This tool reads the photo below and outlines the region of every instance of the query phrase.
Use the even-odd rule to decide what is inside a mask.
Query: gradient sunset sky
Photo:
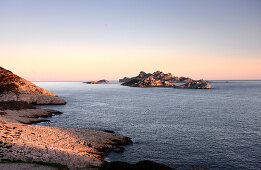
[[[0,66],[10,70],[19,75],[31,81],[44,81],[48,80],[55,81],[96,80],[101,79],[116,80],[125,76],[136,76],[140,71],[151,72],[158,70],[178,76],[186,76],[196,79],[261,79],[261,0],[69,0],[0,0]]]

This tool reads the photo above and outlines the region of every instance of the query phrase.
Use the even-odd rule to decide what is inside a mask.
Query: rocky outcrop
[[[100,168],[100,170],[176,170],[173,168],[171,168],[163,164],[160,164],[152,161],[146,160],[142,161],[141,161],[135,164],[131,164],[124,162],[119,161],[111,162],[107,162],[103,164]]]
[[[107,80],[98,80],[100,81],[95,81],[85,82],[83,83],[90,84],[106,84],[110,82]]]
[[[110,151],[115,151],[117,152],[125,150],[119,145],[123,145],[132,143],[130,138],[118,135],[111,131],[97,130],[88,129],[68,128],[49,127],[36,125],[23,125],[25,124],[7,122],[0,119],[0,160],[21,160],[27,162],[40,162],[57,163],[68,166],[71,169],[78,169],[93,166],[100,166],[104,161],[104,156]]]
[[[185,84],[181,86],[178,87],[180,88],[185,88],[200,89],[210,89],[211,87],[211,85],[206,81],[202,79],[198,81],[193,81]]]
[[[104,156],[106,156],[109,151],[121,152],[125,149],[120,145],[124,145],[132,143],[131,138],[118,135],[114,131],[106,130],[82,129],[74,128],[63,128],[34,125],[27,125],[45,121],[49,121],[46,119],[40,119],[52,116],[56,114],[61,114],[61,112],[48,109],[43,109],[35,107],[33,104],[65,104],[66,101],[58,97],[49,91],[45,90],[5,69],[0,68],[0,162],[10,160],[14,161],[35,162],[43,162],[66,165],[70,169],[79,169],[102,165],[104,162]]]
[[[133,79],[131,78],[125,77],[121,79],[119,79],[119,82],[127,82]]]
[[[28,103],[41,104],[66,104],[66,101],[63,99],[50,92],[49,91],[39,87],[32,83],[24,79],[1,67],[0,68],[0,101],[24,101]]]
[[[7,102],[0,102],[0,119],[3,120],[11,122],[29,124],[33,124],[43,122],[47,122],[50,120],[46,119],[41,119],[44,118],[45,118],[60,114],[62,114],[61,112],[49,109],[44,109],[38,108],[26,102],[18,101],[11,101]]]
[[[173,83],[178,83],[191,82],[192,80],[191,78],[185,77],[180,77],[174,76],[170,73],[164,74],[163,72],[159,71],[157,71],[151,74],[152,73],[146,73],[143,71],[141,71],[138,76],[130,78],[124,77],[123,79],[119,79],[119,82],[129,82],[129,81],[134,79],[139,80],[141,80],[147,78],[153,78],[157,80],[163,81],[167,81]]]
[[[211,86],[207,81],[203,80],[198,80],[198,81],[190,79],[191,78],[181,77],[177,78],[172,76],[171,73],[165,74],[159,71],[152,73],[151,75],[150,73],[146,74],[145,72],[139,72],[141,73],[137,76],[130,79],[131,80],[123,83],[121,84],[125,86],[136,87],[165,87],[180,88],[184,88],[203,89],[209,89],[212,87]],[[185,84],[181,85],[179,85],[172,83],[174,82],[182,82]]]

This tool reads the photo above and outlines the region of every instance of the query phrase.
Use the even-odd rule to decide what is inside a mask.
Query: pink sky
[[[261,1],[231,0],[215,0],[208,3],[203,0],[172,0],[156,1],[146,0],[142,1],[134,0],[126,2],[118,0],[80,1],[55,1],[49,0],[37,1],[1,0],[0,5],[0,66],[10,70],[32,81],[74,81],[97,80],[101,79],[116,80],[125,76],[136,76],[140,71],[153,72],[158,70],[178,76],[186,76],[195,79],[229,79],[233,80],[244,79],[261,79]]]
[[[254,57],[248,59],[241,56],[230,56],[233,54],[221,53],[215,54],[209,53],[200,53],[195,51],[187,52],[175,50],[146,48],[142,49],[128,48],[121,48],[117,49],[111,48],[102,48],[91,47],[87,48],[78,46],[77,47],[71,46],[59,48],[47,47],[37,47],[32,45],[30,46],[22,46],[10,48],[6,47],[0,47],[0,56],[6,56],[1,59],[1,66],[12,71],[17,74],[32,81],[74,81],[97,80],[101,79],[116,80],[125,76],[133,77],[137,75],[139,71],[152,72],[160,70],[166,73],[170,72],[174,75],[179,76],[186,76],[195,79],[227,79],[231,80],[246,79],[261,79],[261,59]]]

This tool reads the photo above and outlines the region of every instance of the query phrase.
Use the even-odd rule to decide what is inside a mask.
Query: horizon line
[[[40,81],[42,80],[30,80],[28,81],[35,82],[81,82],[92,81],[96,81],[94,80],[60,80],[56,81],[50,80],[51,81],[46,80]],[[208,81],[261,81],[261,79],[231,79],[233,80],[229,79],[216,79],[211,80],[205,80]],[[107,80],[110,81],[120,81],[118,80]]]

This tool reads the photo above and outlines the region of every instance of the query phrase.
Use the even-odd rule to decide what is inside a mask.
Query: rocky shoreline
[[[106,156],[109,151],[121,152],[125,149],[119,145],[131,144],[132,142],[130,138],[116,134],[112,131],[108,130],[83,129],[71,128],[65,128],[51,127],[36,125],[29,125],[36,123],[48,121],[47,119],[43,119],[57,114],[61,114],[61,112],[48,109],[43,109],[35,107],[35,105],[44,104],[66,104],[65,100],[46,90],[12,73],[12,72],[0,67],[0,162],[5,162],[5,160],[31,162],[40,162],[55,163],[65,165],[71,169],[75,169],[101,166],[104,162],[104,156]]]
[[[131,144],[132,142],[130,138],[115,134],[115,132],[108,130],[82,129],[74,128],[65,128],[51,127],[36,125],[28,125],[31,124],[45,121],[49,121],[46,119],[39,119],[42,117],[49,117],[55,114],[61,114],[61,112],[48,109],[41,109],[25,102],[15,101],[10,102],[0,102],[0,162],[7,160],[30,162],[42,162],[55,163],[65,165],[70,169],[88,168],[93,166],[97,167],[102,165],[104,162],[104,158],[109,151],[121,152],[125,150],[121,145]]]
[[[14,123],[0,120],[0,146],[1,150],[0,157],[1,160],[21,160],[27,162],[38,162],[59,163],[73,169],[84,168],[94,166],[101,166],[104,161],[104,156],[106,156],[108,152],[113,151],[120,152],[124,150],[120,145],[124,145],[132,143],[130,138],[118,135],[113,132],[109,132],[102,130],[83,129],[50,127],[35,125],[27,125],[19,123]]]
[[[49,164],[57,165],[71,169],[84,169],[119,170],[124,169],[128,170],[141,169],[167,170],[173,168],[150,161],[142,161],[133,165],[125,162],[106,162],[104,159],[108,152],[124,152],[122,145],[127,145],[132,143],[131,138],[119,135],[110,130],[87,129],[73,128],[66,128],[42,126],[38,125],[30,125],[36,123],[50,121],[44,118],[63,113],[54,110],[37,108],[36,105],[56,104],[61,105],[66,104],[65,100],[46,90],[12,73],[12,72],[0,67],[0,167],[10,169],[11,166],[15,169],[33,169],[34,167],[38,169],[57,169],[57,168],[46,166]],[[106,81],[101,82],[106,84]]]

